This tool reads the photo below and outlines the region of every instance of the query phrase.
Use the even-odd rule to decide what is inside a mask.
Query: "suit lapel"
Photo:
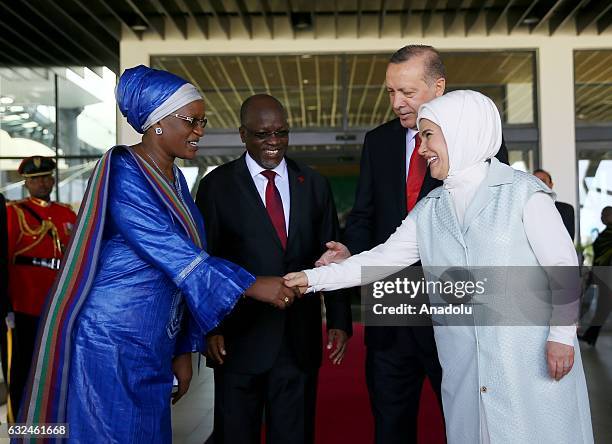
[[[274,238],[279,247],[282,248],[282,245],[262,200],[258,192],[245,160],[245,153],[236,164],[237,170],[237,184],[242,195],[244,196],[248,206],[250,206],[252,211],[247,211],[249,218],[253,216],[255,223],[259,223],[264,225],[270,236]]]
[[[307,200],[305,179],[304,175],[302,175],[298,165],[290,159],[285,158],[287,162],[287,169],[289,177],[290,199],[290,205],[289,228],[287,246],[287,252],[295,242],[295,240],[299,232],[299,226],[301,222],[307,214],[307,207],[306,209]]]
[[[407,215],[407,207],[406,203],[407,199],[406,192],[406,164],[407,160],[406,137],[406,129],[402,127],[399,119],[396,119],[397,124],[394,129],[392,144],[393,148],[392,152],[393,158],[389,160],[393,164],[395,180],[397,185],[396,189],[401,190],[401,193],[397,193],[398,205],[400,209],[402,219]]]

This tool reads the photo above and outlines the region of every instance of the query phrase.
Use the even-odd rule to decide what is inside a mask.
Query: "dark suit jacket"
[[[9,310],[8,285],[8,239],[7,216],[5,197],[0,193],[0,316],[2,316],[0,319],[4,320],[6,314]]]
[[[248,169],[244,156],[217,168],[202,179],[197,194],[196,202],[204,217],[208,243],[207,251],[212,255],[224,258],[242,266],[256,276],[282,276],[287,273],[313,267],[315,262],[326,249],[325,242],[338,238],[338,220],[332,194],[328,182],[318,173],[287,158],[290,189],[290,212],[287,250],[284,251]],[[288,310],[283,311],[252,299],[241,299],[234,310],[222,323],[217,331],[223,334],[228,354],[223,365],[229,371],[257,374],[270,369],[278,353],[284,334],[295,353],[298,364],[304,369],[317,368],[321,365],[322,345],[321,301],[319,295],[307,295],[295,301]],[[328,329],[337,328],[352,334],[350,302],[347,292],[334,292],[324,295]]]
[[[2,337],[0,340],[0,348],[2,355],[2,371],[6,382],[7,379],[6,352],[6,324],[4,320],[8,312],[11,311],[8,293],[8,244],[7,221],[6,205],[4,196],[0,192],[0,321],[1,319],[0,334]]]
[[[7,221],[6,205],[4,196],[0,193],[0,296],[4,302],[4,296],[7,296],[8,268],[8,244]]]
[[[406,196],[406,129],[401,126],[399,117],[368,132],[365,137],[361,158],[360,173],[354,206],[348,216],[343,241],[353,255],[369,249],[387,240],[407,215]],[[395,337],[395,329],[387,327],[365,328],[366,346],[382,349],[388,347]],[[419,200],[443,182],[431,177],[428,169],[419,196]],[[496,157],[504,163],[508,164],[508,154],[503,139],[502,144]]]
[[[568,231],[568,232],[573,241],[575,237],[575,227],[574,210],[573,206],[567,203],[563,202],[555,202],[555,205],[561,216],[564,225]]]

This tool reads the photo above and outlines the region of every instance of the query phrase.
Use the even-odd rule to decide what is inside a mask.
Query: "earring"
[[[161,135],[163,132],[162,128],[160,127],[156,127],[154,130],[157,135]]]

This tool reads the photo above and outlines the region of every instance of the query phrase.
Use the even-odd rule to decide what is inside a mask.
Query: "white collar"
[[[254,178],[266,169],[260,166],[251,156],[247,150],[245,157],[247,167],[252,177]],[[284,157],[279,164],[273,169],[270,170],[273,171],[278,175],[280,179],[286,178],[288,177],[287,168],[287,163]]]
[[[410,128],[408,128],[407,131],[407,141],[409,142],[415,138],[418,133],[418,131],[414,129]]]

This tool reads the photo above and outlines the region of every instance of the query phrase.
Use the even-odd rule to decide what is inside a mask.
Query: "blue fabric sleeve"
[[[195,352],[204,353],[206,350],[206,344],[203,333],[191,315],[188,309],[184,315],[183,321],[181,329],[176,338],[174,356],[186,353],[197,353]]]
[[[130,247],[146,262],[162,272],[175,283],[185,298],[188,309],[197,325],[188,327],[192,330],[197,326],[204,334],[214,327],[227,315],[244,292],[256,280],[252,275],[240,267],[224,260],[212,257],[195,245],[179,225],[174,220],[164,205],[154,193],[130,153],[123,151],[119,151],[113,156],[112,163],[108,209],[111,219]],[[185,338],[181,338],[181,349],[184,342]]]

